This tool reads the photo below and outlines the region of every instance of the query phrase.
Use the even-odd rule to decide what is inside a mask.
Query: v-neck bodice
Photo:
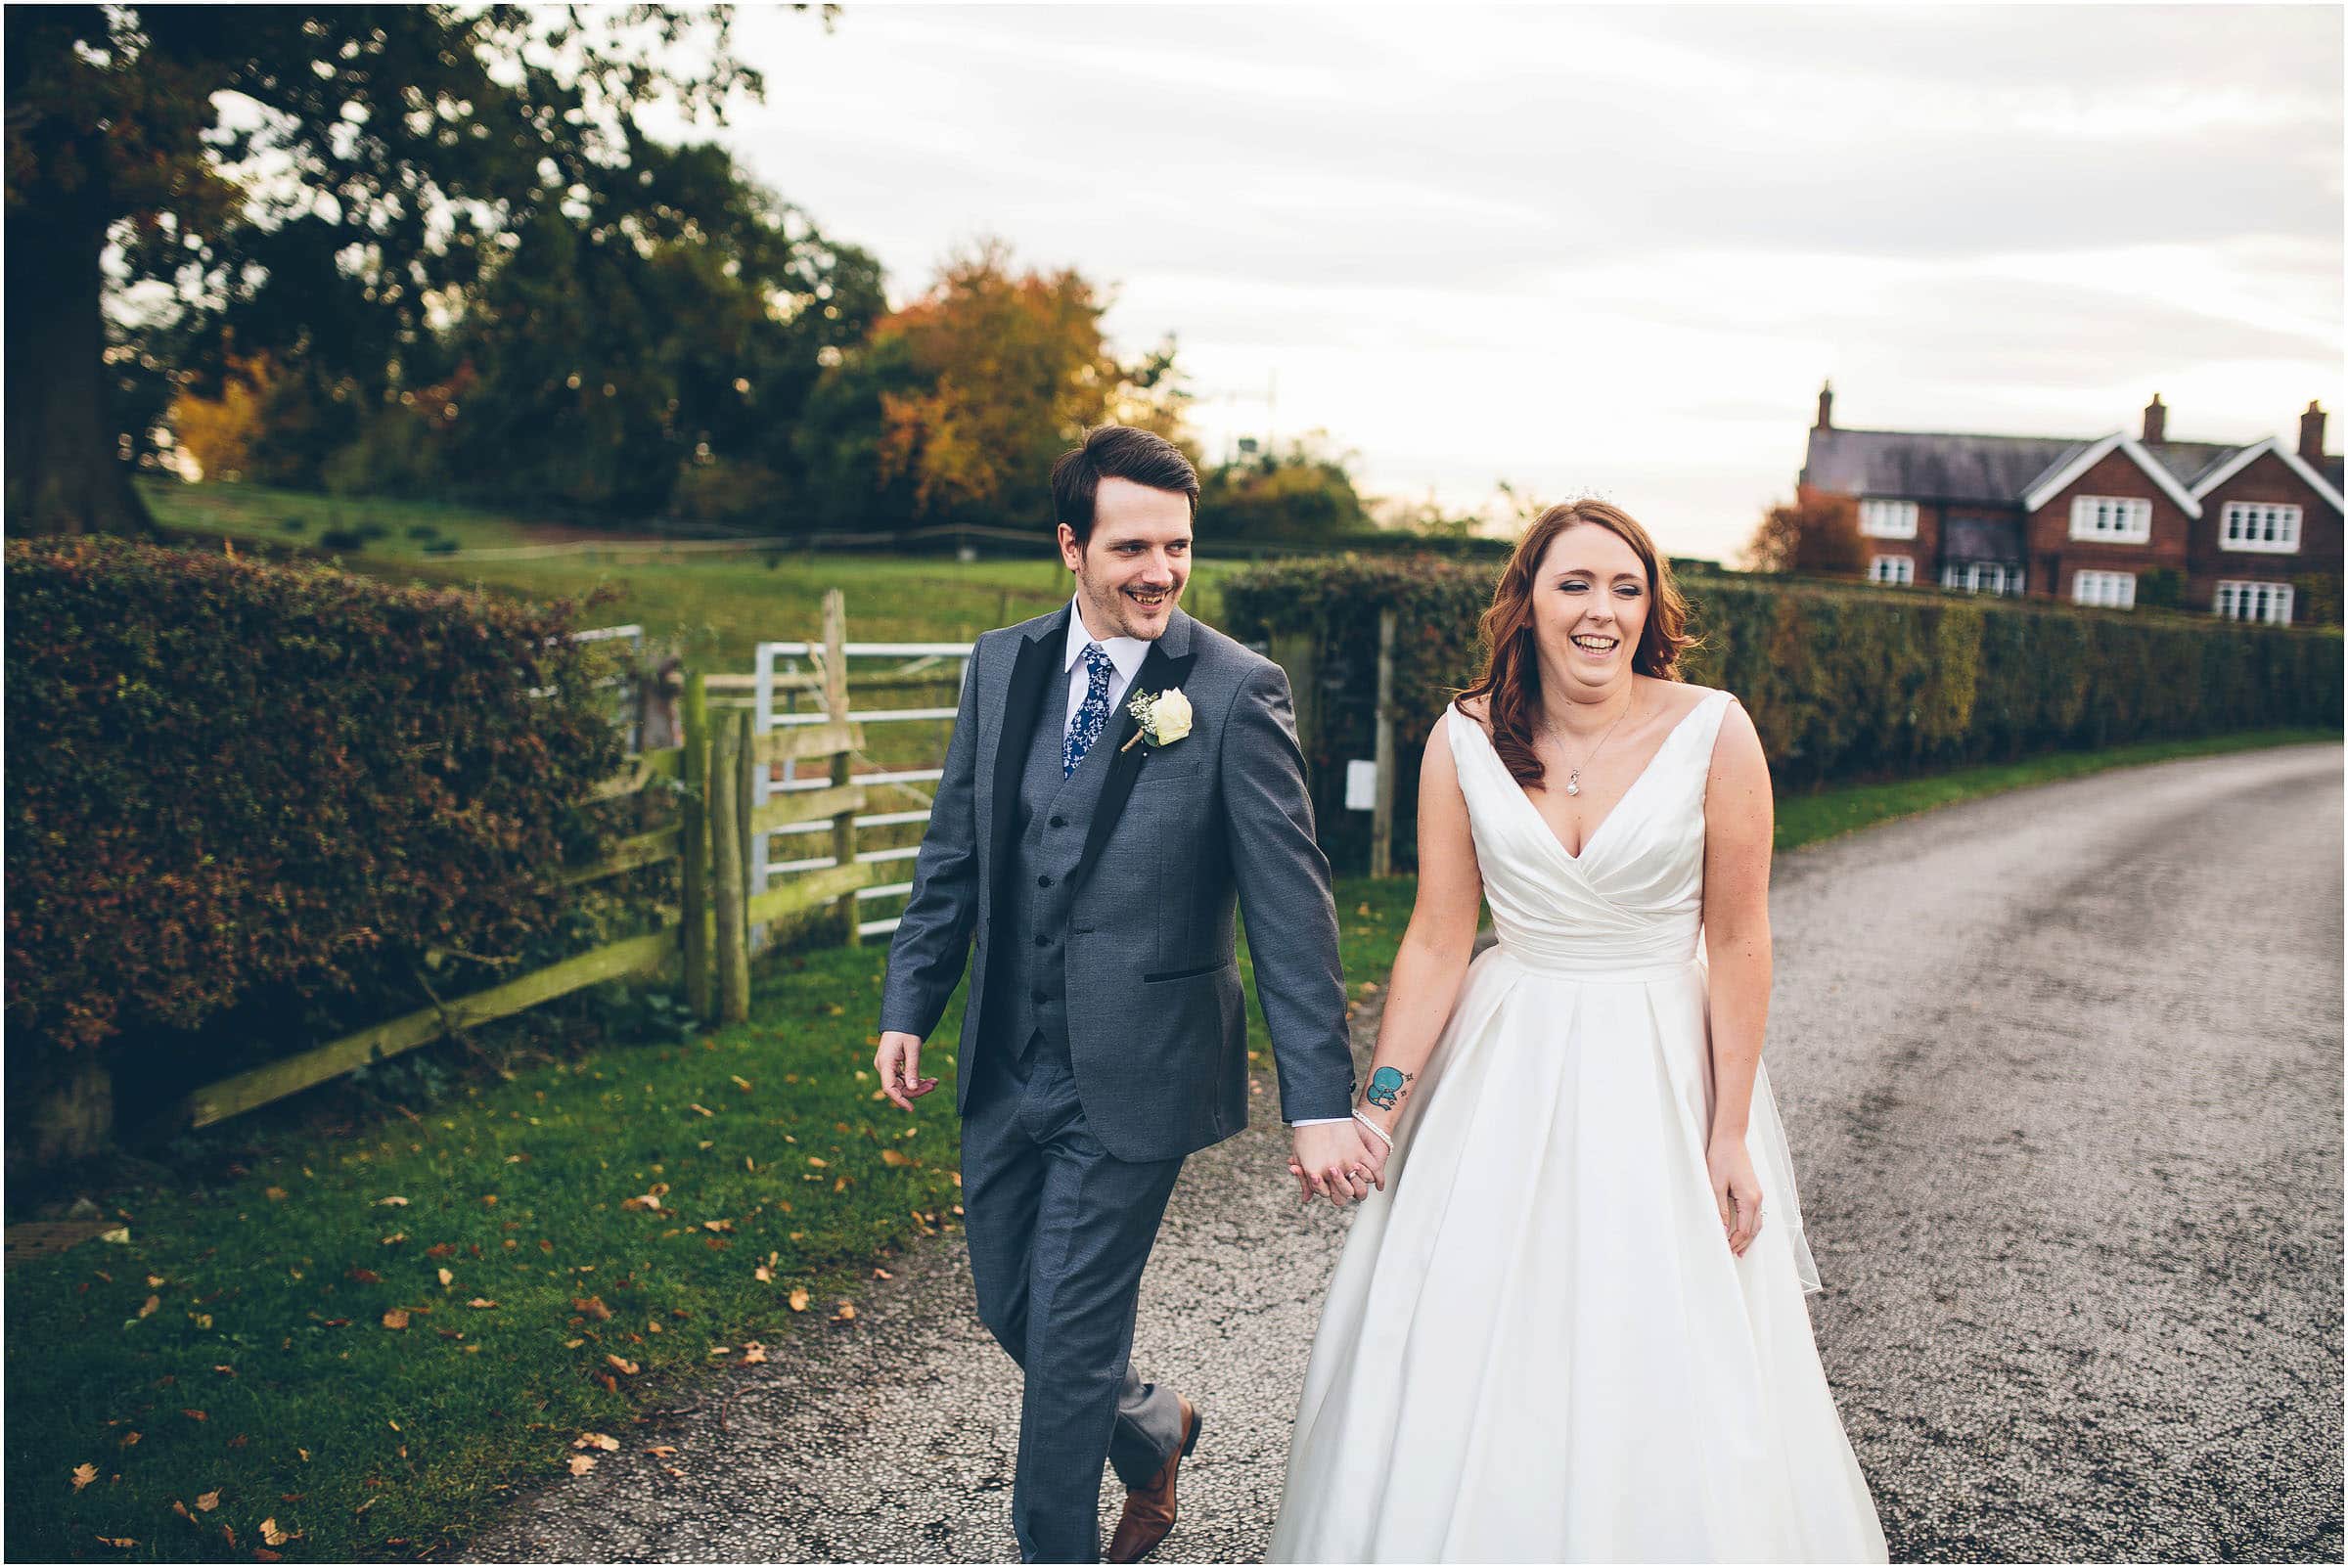
[[[1628,789],[1574,856],[1506,767],[1481,726],[1453,706],[1446,727],[1468,814],[1484,888],[1501,944],[1534,966],[1600,972],[1693,960],[1700,935],[1704,839],[1704,796],[1714,740],[1732,694],[1713,690],[1683,716]]]

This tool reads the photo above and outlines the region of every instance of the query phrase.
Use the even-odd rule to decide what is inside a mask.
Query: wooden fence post
[[[748,988],[745,906],[745,841],[740,806],[745,761],[743,733],[748,716],[728,715],[715,729],[710,771],[712,788],[710,820],[713,867],[718,1019],[722,1024],[746,1020]]]
[[[823,604],[824,698],[828,714],[837,724],[848,720],[848,684],[845,658],[846,623],[843,591],[835,588],[826,592]],[[856,811],[852,805],[833,819],[832,849],[836,866],[853,867],[857,855]],[[852,888],[839,897],[835,910],[842,945],[853,947],[860,944],[857,893]],[[853,756],[844,749],[832,757],[830,779],[833,786],[844,786],[851,783]]]
[[[710,966],[710,738],[703,674],[696,672],[689,677],[683,696],[680,816],[682,874],[682,965],[687,1003],[695,1016],[705,1023],[714,1021]]]
[[[1393,657],[1397,627],[1396,611],[1389,607],[1379,612],[1375,744],[1376,788],[1374,802],[1371,875],[1381,878],[1391,875],[1394,793],[1395,746],[1393,697]]]

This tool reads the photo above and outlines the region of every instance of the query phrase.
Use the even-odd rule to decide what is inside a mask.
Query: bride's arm
[[[1745,1143],[1748,1115],[1765,1033],[1773,963],[1767,895],[1775,810],[1767,762],[1752,721],[1739,703],[1730,703],[1716,740],[1705,801],[1706,834],[1703,920],[1709,971],[1709,1028],[1714,1098],[1706,1160],[1731,1249],[1740,1255],[1758,1228],[1762,1197]]]
[[[1482,899],[1482,886],[1468,813],[1446,726],[1461,721],[1448,713],[1438,720],[1425,745],[1418,801],[1418,885],[1415,906],[1390,978],[1364,1101],[1358,1112],[1390,1136],[1451,1011],[1471,956]]]

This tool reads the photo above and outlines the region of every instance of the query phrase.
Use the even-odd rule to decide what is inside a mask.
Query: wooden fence
[[[746,1018],[750,927],[780,928],[829,909],[849,942],[857,940],[856,893],[884,874],[883,866],[856,855],[856,818],[866,805],[866,786],[851,780],[851,758],[865,745],[861,727],[847,712],[844,601],[835,590],[826,597],[822,677],[815,689],[825,707],[807,723],[756,734],[752,712],[735,706],[711,711],[705,676],[688,676],[683,694],[682,744],[634,754],[586,797],[600,803],[675,786],[680,808],[676,825],[622,839],[598,863],[552,873],[555,885],[581,886],[650,866],[680,862],[680,913],[653,931],[602,946],[486,989],[417,1010],[207,1086],[190,1095],[183,1108],[191,1126],[207,1126],[373,1063],[604,981],[680,973],[690,1008],[712,1024]],[[777,829],[829,820],[835,863],[772,888],[752,881],[753,844]],[[768,796],[765,782],[777,766],[792,771],[805,764],[826,770],[826,784]]]

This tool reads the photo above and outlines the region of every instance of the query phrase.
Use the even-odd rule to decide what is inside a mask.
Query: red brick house
[[[2325,412],[2311,401],[2294,447],[2278,437],[2244,445],[2169,441],[2165,427],[2167,409],[2155,394],[2137,438],[2121,431],[2087,439],[1842,429],[1831,426],[1831,386],[1822,390],[1799,486],[1804,493],[1848,497],[1857,503],[1873,581],[2046,597],[2122,608],[2162,597],[2190,610],[2284,623],[2338,614],[2342,564],[2342,458],[2324,451]]]

